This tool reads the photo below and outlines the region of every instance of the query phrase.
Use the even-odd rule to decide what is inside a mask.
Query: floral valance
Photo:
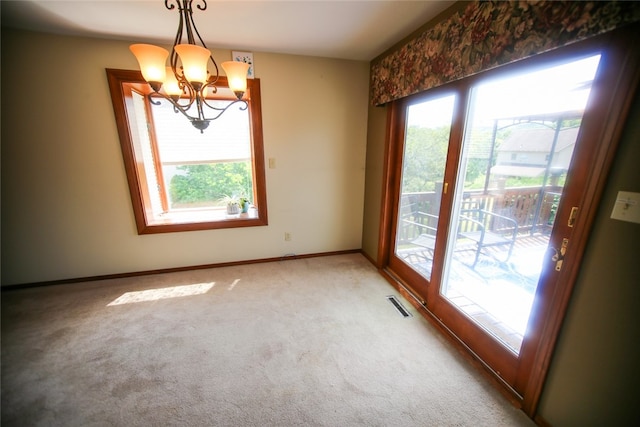
[[[483,1],[473,2],[419,35],[385,57],[371,65],[371,100],[374,105],[379,105],[502,65],[600,34],[640,20],[640,1]]]

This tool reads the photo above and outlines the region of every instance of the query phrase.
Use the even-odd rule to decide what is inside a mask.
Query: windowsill
[[[267,225],[266,219],[260,217],[258,209],[252,206],[247,213],[233,214],[228,214],[224,208],[186,209],[167,212],[154,217],[147,218],[146,223],[143,227],[139,227],[139,234],[149,234],[171,232],[203,230]]]
[[[255,207],[251,207],[247,213],[233,214],[235,215],[228,214],[224,208],[185,209],[175,210],[160,214],[148,220],[148,225],[152,226],[155,225],[178,224],[219,221],[238,220],[254,219],[258,218],[258,211]]]

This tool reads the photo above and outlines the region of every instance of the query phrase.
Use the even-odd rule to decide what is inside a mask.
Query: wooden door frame
[[[579,212],[572,234],[571,246],[565,257],[565,263],[568,267],[563,273],[567,286],[548,291],[553,293],[547,312],[539,314],[540,321],[543,325],[540,329],[541,337],[533,361],[522,360],[532,373],[524,389],[523,402],[523,410],[531,417],[535,416],[544,384],[564,319],[569,306],[569,301],[580,271],[582,261],[603,193],[634,97],[640,83],[640,53],[637,49],[635,38],[640,30],[640,24],[635,24],[601,36],[606,54],[604,60],[620,64],[620,68],[613,66],[602,69],[608,75],[602,79],[603,87],[593,88],[599,91],[594,98],[596,102],[592,109],[587,110],[583,119],[582,138],[590,140],[590,146],[597,147],[597,151],[582,150],[576,153],[581,163],[592,165],[588,170],[583,171],[584,192],[576,203],[565,203],[563,211],[558,211],[557,218],[568,218],[571,206],[579,206]],[[590,120],[591,116],[600,117],[600,120]]]
[[[388,269],[392,243],[393,213],[396,206],[396,195],[392,186],[401,172],[401,161],[395,148],[399,137],[405,132],[400,126],[394,126],[404,115],[404,101],[390,102],[387,113],[380,221],[377,266],[382,275],[406,297],[426,319],[433,323],[461,350],[492,376],[493,382],[502,386],[502,392],[525,411],[531,418],[535,418],[543,388],[572,292],[579,273],[582,259],[602,195],[636,90],[640,81],[640,54],[634,48],[634,35],[640,33],[640,23],[635,24],[576,44],[581,45],[601,45],[607,56],[619,63],[621,67],[605,67],[605,72],[611,74],[605,80],[609,84],[605,87],[597,88],[599,100],[591,114],[602,118],[589,124],[586,119],[584,133],[598,148],[597,152],[583,152],[581,160],[593,166],[581,178],[586,183],[579,202],[580,212],[574,227],[571,249],[565,259],[568,267],[562,273],[566,284],[559,289],[550,290],[548,311],[538,314],[539,330],[538,344],[532,359],[521,361],[530,374],[521,396],[469,348],[428,309],[423,298],[416,296],[411,290],[411,285],[404,282]],[[567,212],[558,212],[558,219],[567,216]]]

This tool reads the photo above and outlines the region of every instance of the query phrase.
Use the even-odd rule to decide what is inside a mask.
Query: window
[[[143,234],[267,225],[265,172],[261,123],[260,83],[258,79],[249,79],[245,97],[249,107],[244,110],[239,107],[243,104],[232,105],[201,134],[182,114],[175,112],[171,104],[161,98],[151,102],[147,96],[151,90],[137,71],[114,70],[107,71],[138,233]],[[208,102],[217,107],[224,107],[236,99],[226,85],[226,78],[220,76],[217,94],[211,96]],[[249,208],[246,212],[227,214],[228,199],[247,199]]]

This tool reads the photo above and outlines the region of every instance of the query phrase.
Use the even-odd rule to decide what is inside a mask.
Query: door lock
[[[555,269],[556,271],[560,271],[562,267],[563,260],[565,255],[569,240],[567,238],[563,238],[562,243],[562,245],[559,251],[557,249],[553,248],[551,249],[553,249],[555,253],[553,257],[552,256],[552,261],[556,262]]]

